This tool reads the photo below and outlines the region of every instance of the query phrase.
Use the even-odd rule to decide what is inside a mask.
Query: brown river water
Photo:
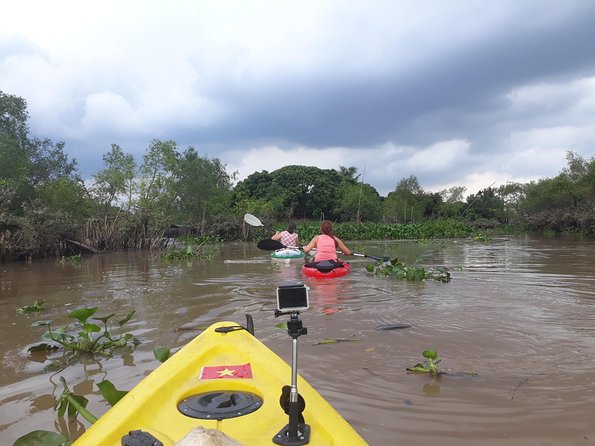
[[[253,314],[257,337],[287,361],[291,361],[291,338],[275,325],[283,321],[274,317],[276,286],[287,280],[301,280],[309,286],[311,307],[300,315],[309,333],[299,338],[299,371],[358,431],[370,445],[584,445],[595,444],[595,241],[513,236],[482,242],[451,240],[421,244],[413,242],[350,242],[352,250],[432,266],[448,266],[453,281],[416,283],[370,275],[364,269],[370,260],[351,256],[352,273],[345,277],[327,280],[302,278],[299,264],[273,265],[267,252],[258,250],[253,242],[218,245],[213,261],[162,261],[157,254],[133,252],[86,257],[80,265],[61,265],[52,260],[0,265],[0,445],[11,445],[19,436],[36,429],[67,431],[74,438],[89,425],[84,419],[68,425],[57,419],[52,405],[63,390],[58,377],[63,376],[75,392],[87,396],[91,412],[100,415],[108,409],[95,384],[107,378],[123,391],[131,388],[159,365],[151,350],[158,345],[179,348],[200,332],[200,327],[222,320],[244,323],[246,313]],[[143,342],[130,354],[84,360],[55,375],[44,371],[45,362],[28,358],[27,348],[39,341],[44,328],[29,325],[40,318],[65,324],[68,312],[82,306],[99,306],[98,317],[114,312],[123,317],[133,308],[137,312],[126,328]],[[422,351],[434,348],[442,357],[440,377],[408,373],[405,369],[422,360]],[[42,314],[18,315],[15,308],[31,304],[38,299],[46,299]],[[412,327],[387,331],[376,328],[381,324],[408,324]],[[323,339],[349,339],[354,342],[314,345]]]

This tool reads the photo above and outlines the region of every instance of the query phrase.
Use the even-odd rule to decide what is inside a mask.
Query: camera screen
[[[297,287],[279,287],[277,290],[278,310],[304,310],[309,307],[309,303],[307,289],[304,285]]]

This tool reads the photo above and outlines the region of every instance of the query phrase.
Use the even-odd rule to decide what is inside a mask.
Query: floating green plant
[[[41,338],[53,344],[43,343],[29,347],[29,352],[40,351],[48,351],[56,348],[55,342],[66,350],[76,353],[99,353],[105,355],[110,355],[113,349],[125,347],[129,345],[135,345],[139,342],[131,333],[125,333],[115,336],[110,331],[111,321],[115,314],[102,317],[96,317],[92,318],[103,323],[103,329],[98,325],[88,321],[97,312],[98,307],[82,308],[72,311],[68,316],[75,320],[63,327],[52,328],[51,321],[38,321],[32,326],[47,326],[48,330]],[[125,318],[117,321],[120,329],[131,319],[135,312],[133,309]]]
[[[477,242],[484,242],[491,241],[491,237],[482,232],[478,232],[472,236],[472,239]]]
[[[76,255],[70,256],[64,256],[60,257],[59,262],[60,264],[65,265],[79,265],[82,261],[82,257],[81,253]]]
[[[27,306],[19,307],[16,309],[16,313],[19,314],[24,314],[28,313],[41,312],[44,308],[43,303],[44,305],[45,300],[41,299],[38,300],[37,300],[32,304]]]
[[[422,354],[424,361],[416,364],[412,367],[406,369],[407,371],[421,373],[428,373],[433,376],[436,376],[440,374],[438,370],[438,364],[441,360],[439,357],[437,352],[433,350],[425,350]]]
[[[435,280],[443,282],[448,282],[452,279],[449,270],[445,267],[436,267],[432,270],[428,270],[425,268],[417,265],[417,261],[412,265],[408,265],[395,258],[387,262],[372,264],[367,265],[366,270],[377,275],[394,278],[403,279],[410,281],[414,281]]]
[[[59,418],[63,418],[66,414],[69,418],[75,418],[80,415],[91,424],[95,423],[99,418],[87,409],[88,399],[81,395],[75,394],[69,389],[65,379],[60,377],[64,389],[62,393],[58,398],[54,408]],[[73,443],[62,434],[43,430],[37,430],[28,433],[17,439],[12,446],[67,446]],[[113,407],[124,396],[129,392],[119,390],[108,380],[104,380],[97,385],[104,399]]]

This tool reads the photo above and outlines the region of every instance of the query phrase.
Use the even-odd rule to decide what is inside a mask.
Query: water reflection
[[[440,386],[437,381],[433,381],[423,385],[422,390],[425,395],[433,397],[439,396],[440,392]]]

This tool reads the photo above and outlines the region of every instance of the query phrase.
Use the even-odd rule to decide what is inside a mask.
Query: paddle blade
[[[270,239],[265,239],[258,242],[257,246],[259,249],[266,250],[270,251],[284,248],[285,246],[281,243],[278,241]]]
[[[264,226],[260,220],[252,214],[246,213],[244,216],[244,220],[248,225],[259,227]]]

